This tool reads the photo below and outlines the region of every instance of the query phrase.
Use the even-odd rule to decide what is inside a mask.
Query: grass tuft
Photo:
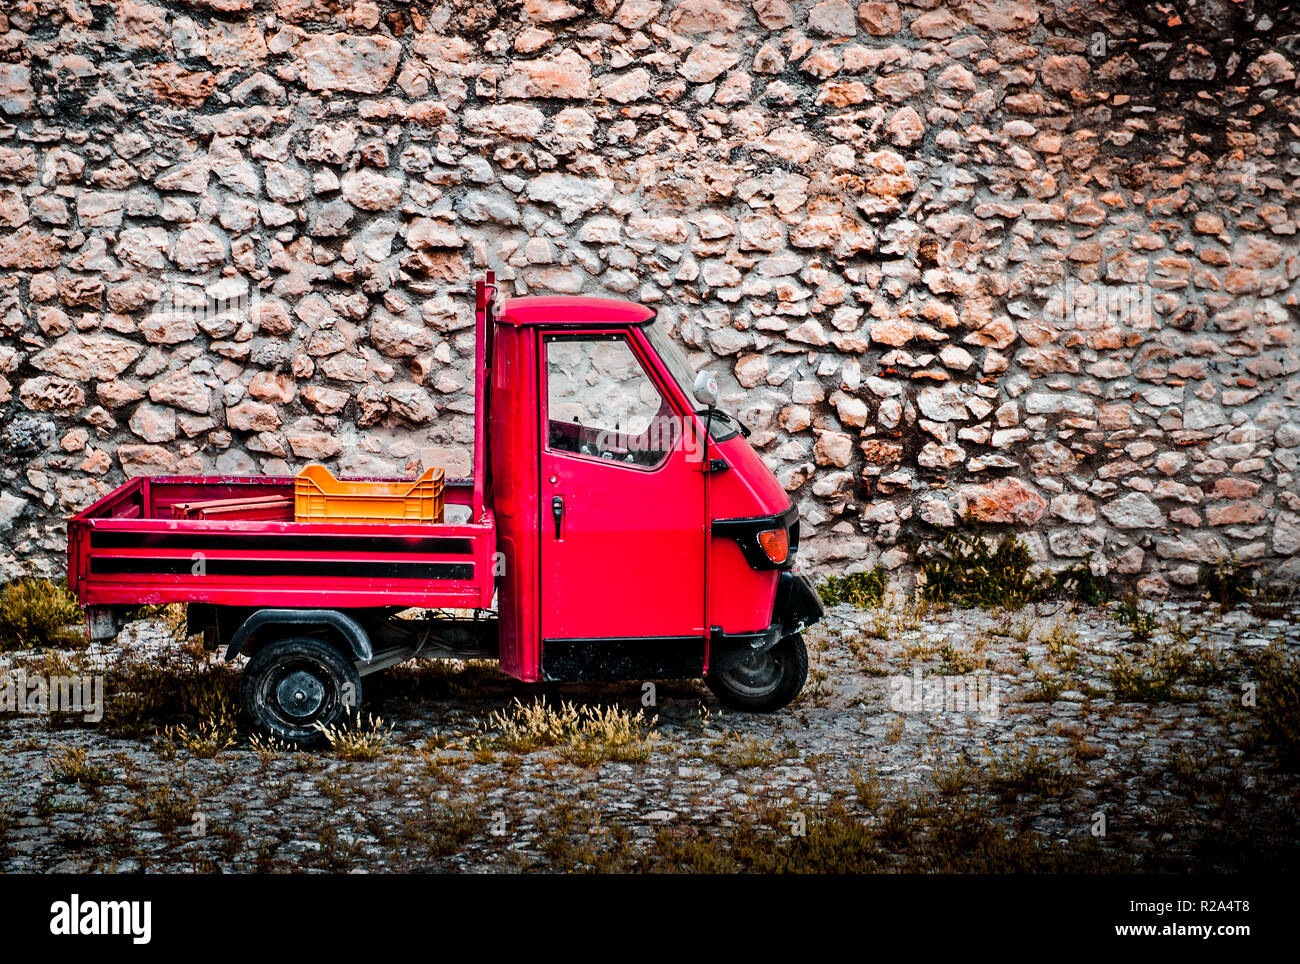
[[[714,750],[705,756],[707,760],[722,767],[737,769],[748,769],[774,765],[781,762],[787,756],[773,742],[753,735],[744,736],[735,732],[729,732],[713,743]]]
[[[1167,642],[1156,642],[1139,648],[1135,652],[1121,651],[1110,669],[1110,681],[1115,691],[1116,699],[1126,702],[1167,702],[1185,699],[1187,694],[1175,689],[1176,684],[1196,668],[1194,649],[1182,644]]]
[[[1258,683],[1257,712],[1261,727],[1261,738],[1272,750],[1280,765],[1289,770],[1300,770],[1300,654],[1294,653],[1286,654],[1277,644],[1272,644],[1255,659],[1255,673]]]
[[[84,623],[82,611],[63,580],[54,581],[25,577],[7,583],[0,592],[0,651],[8,650],[80,645],[85,637],[77,628]]]
[[[640,709],[635,714],[616,706],[575,705],[567,701],[554,706],[540,698],[527,705],[517,698],[508,709],[495,711],[487,717],[486,728],[496,732],[481,742],[483,749],[497,749],[517,753],[527,753],[546,748],[558,749],[565,760],[584,765],[592,765],[603,761],[643,762],[650,757],[659,736],[650,731],[651,723]]]
[[[1042,579],[1035,569],[1035,562],[1027,547],[1015,534],[1007,535],[994,548],[977,530],[970,533],[956,531],[945,534],[942,552],[921,557],[922,582],[921,593],[925,600],[964,606],[1019,608],[1043,595]]]
[[[1113,615],[1115,620],[1127,628],[1133,641],[1144,642],[1149,640],[1160,626],[1160,621],[1157,614],[1145,608],[1134,594],[1128,592],[1115,608]]]
[[[192,794],[182,794],[166,783],[144,789],[133,802],[131,815],[138,820],[151,820],[162,835],[173,843],[179,839],[181,829],[191,825],[198,811],[197,800]]]
[[[265,765],[284,756],[292,751],[293,747],[285,741],[255,733],[251,735],[249,742],[250,747],[258,757],[260,762]]]
[[[237,738],[234,707],[229,705],[218,705],[207,719],[201,720],[193,731],[184,723],[166,727],[160,735],[160,746],[165,756],[174,756],[177,748],[183,748],[197,757],[209,759],[217,757],[221,752],[235,745]]]
[[[1056,572],[1053,577],[1055,594],[1085,605],[1098,605],[1110,598],[1110,586],[1105,578],[1094,573],[1091,562],[1093,553],[1089,552],[1079,563]]]
[[[874,608],[883,602],[888,585],[888,573],[884,566],[879,564],[870,570],[851,574],[842,577],[830,576],[819,585],[817,590],[823,604],[827,606],[848,603],[858,609]]]
[[[1220,556],[1213,568],[1202,572],[1200,581],[1210,599],[1224,609],[1230,609],[1241,603],[1250,601],[1256,593],[1256,567],[1242,563],[1235,552],[1231,557]]]
[[[105,785],[113,782],[114,776],[111,768],[99,766],[90,762],[87,750],[83,748],[65,747],[51,759],[51,770],[56,781],[61,783],[76,784],[88,789]]]
[[[990,789],[1007,799],[1021,796],[1050,796],[1063,793],[1073,787],[1077,781],[1077,776],[1064,762],[1063,758],[1022,740],[1016,740],[999,753],[989,752],[989,759],[985,768],[985,776]]]
[[[388,740],[392,727],[379,717],[348,708],[345,712],[345,718],[340,724],[327,726],[318,723],[314,725],[324,736],[334,754],[341,759],[351,761],[365,761],[377,759],[386,753]]]

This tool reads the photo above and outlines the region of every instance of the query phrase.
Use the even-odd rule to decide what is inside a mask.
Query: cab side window
[[[554,334],[545,338],[547,391],[548,443],[549,449],[644,467],[655,467],[662,463],[675,444],[680,427],[677,417],[634,353],[625,335],[574,337]]]

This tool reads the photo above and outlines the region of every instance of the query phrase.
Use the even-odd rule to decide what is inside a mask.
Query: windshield
[[[660,330],[655,324],[651,323],[643,327],[648,338],[665,365],[688,399],[693,398],[694,384],[696,373],[674,341]]]
[[[672,376],[688,399],[694,400],[694,383],[697,374],[673,339],[652,323],[643,327],[648,339]],[[733,416],[715,409],[706,429],[715,441],[727,441],[740,432],[748,433]]]

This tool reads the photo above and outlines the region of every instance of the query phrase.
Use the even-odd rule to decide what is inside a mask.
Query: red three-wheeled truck
[[[189,627],[230,659],[245,655],[241,701],[259,732],[306,746],[360,702],[363,677],[415,657],[496,658],[502,671],[523,681],[637,680],[702,677],[724,705],[767,712],[788,705],[806,682],[807,656],[800,632],[823,615],[817,594],[794,566],[800,528],[795,505],[746,440],[748,429],[718,407],[714,378],[693,371],[646,306],[585,296],[501,299],[492,272],[476,284],[477,359],[473,478],[444,481],[446,520],[300,518],[294,514],[294,477],[136,477],[72,518],[69,527],[68,579],[86,613],[91,638],[111,639],[135,606],[185,602]]]

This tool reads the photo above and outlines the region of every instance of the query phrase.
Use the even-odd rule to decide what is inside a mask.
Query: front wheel
[[[312,638],[291,638],[271,643],[252,656],[243,673],[240,690],[242,703],[257,731],[300,748],[320,746],[326,738],[319,728],[336,726],[344,721],[347,712],[359,705],[361,694],[360,677],[351,661],[328,643]]]
[[[801,635],[795,634],[782,639],[770,649],[756,654],[729,670],[708,676],[705,682],[724,705],[734,709],[751,712],[771,712],[787,706],[799,693],[807,680],[808,670],[807,650]]]

